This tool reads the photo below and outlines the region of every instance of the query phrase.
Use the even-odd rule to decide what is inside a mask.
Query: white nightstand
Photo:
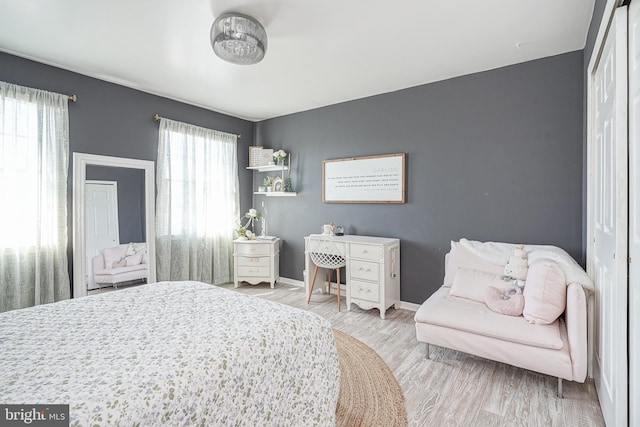
[[[239,287],[240,282],[244,281],[254,285],[264,282],[269,282],[271,287],[274,288],[275,283],[279,278],[279,257],[280,237],[273,240],[234,240],[234,287]]]

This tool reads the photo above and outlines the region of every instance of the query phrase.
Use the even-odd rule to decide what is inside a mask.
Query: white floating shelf
[[[252,194],[257,195],[265,195],[269,197],[294,197],[298,194],[295,192],[285,192],[278,191],[274,192],[255,192]]]
[[[258,166],[248,167],[245,169],[252,170],[253,170],[261,172],[278,172],[283,170],[289,170],[289,167],[285,165],[286,166],[278,165],[266,165],[262,166]]]

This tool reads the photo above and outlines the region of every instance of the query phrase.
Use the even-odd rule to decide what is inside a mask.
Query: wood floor
[[[274,290],[265,284],[255,286],[244,284],[235,291],[275,301],[314,312],[327,318],[335,328],[351,335],[373,348],[386,362],[396,377],[405,395],[410,426],[572,426],[581,427],[605,425],[597,399],[593,381],[588,379],[585,384],[564,381],[564,399],[556,398],[556,378],[513,367],[440,347],[431,346],[431,359],[425,359],[425,346],[415,340],[413,312],[405,310],[388,310],[385,320],[381,320],[377,309],[365,311],[352,304],[351,312],[346,311],[345,299],[342,297],[342,313],[337,311],[336,295],[315,294],[307,306],[303,288],[278,283]],[[223,287],[234,290],[230,284]]]

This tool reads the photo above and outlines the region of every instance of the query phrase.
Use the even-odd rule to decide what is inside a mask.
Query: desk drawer
[[[270,257],[259,257],[237,256],[238,266],[261,267],[269,267],[270,263]]]
[[[349,252],[351,258],[355,258],[376,261],[382,260],[382,246],[375,245],[357,244],[351,244]]]
[[[370,301],[373,302],[379,302],[379,283],[372,283],[362,282],[355,280],[351,280],[349,285],[351,298]]]
[[[350,277],[352,278],[368,280],[373,281],[379,281],[379,274],[380,268],[379,264],[370,262],[351,260],[350,263]]]
[[[246,266],[238,266],[237,277],[270,277],[270,267]]]
[[[313,252],[327,254],[332,254],[344,256],[346,253],[344,243],[340,242],[317,240],[310,240],[307,245],[307,252]]]
[[[239,244],[236,244],[236,251],[237,255],[270,255],[271,251],[271,246],[273,246],[269,244],[255,243],[243,243]]]

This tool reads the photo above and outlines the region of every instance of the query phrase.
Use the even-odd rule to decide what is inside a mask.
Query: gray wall
[[[283,237],[280,275],[301,280],[304,266],[303,236],[319,232],[320,225],[332,221],[345,226],[350,233],[401,238],[401,299],[420,304],[441,285],[444,269],[443,256],[449,249],[449,242],[460,238],[558,245],[580,261],[582,254],[583,98],[583,54],[579,51],[570,53],[273,119],[258,123],[256,127],[256,144],[271,148],[282,148],[293,153],[295,187],[300,193],[296,198],[266,198],[254,195],[254,207],[264,202],[267,209],[269,233]],[[372,204],[322,204],[321,167],[324,159],[406,152],[407,203],[398,205]]]
[[[66,94],[77,94],[78,102],[69,104],[70,144],[68,223],[69,235],[68,251],[71,277],[73,273],[71,259],[72,241],[72,152],[78,152],[156,161],[157,153],[158,123],[153,121],[152,116],[157,113],[165,117],[223,131],[242,134],[238,147],[240,187],[248,189],[251,184],[252,174],[244,168],[248,165],[248,147],[252,143],[254,126],[251,122],[146,93],[0,52],[0,80],[11,83]],[[244,212],[251,204],[251,191],[241,191],[241,208]]]
[[[144,192],[145,186],[144,170],[138,169],[89,165],[87,166],[86,175],[87,180],[96,180],[113,181],[117,182],[118,221],[119,229],[119,240],[121,244],[132,242],[146,242],[145,229],[146,220],[145,215],[145,196]]]

